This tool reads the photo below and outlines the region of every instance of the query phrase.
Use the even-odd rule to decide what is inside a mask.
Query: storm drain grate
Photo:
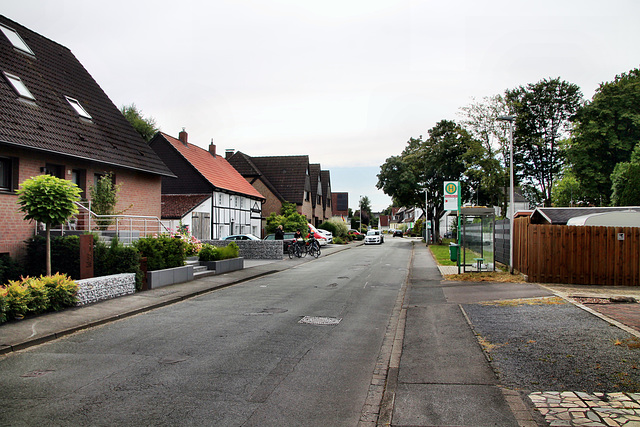
[[[309,316],[305,316],[297,323],[316,325],[324,326],[327,325],[336,325],[341,322],[342,318],[325,317]]]

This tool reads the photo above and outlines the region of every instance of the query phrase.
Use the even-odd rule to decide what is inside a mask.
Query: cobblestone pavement
[[[640,426],[640,394],[632,393],[586,393],[565,391],[567,392],[535,392],[528,395],[538,411],[543,415],[550,426],[586,426],[590,427],[605,426],[622,426],[627,427]]]

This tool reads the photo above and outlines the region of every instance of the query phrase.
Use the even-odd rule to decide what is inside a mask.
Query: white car
[[[364,244],[380,244],[384,243],[384,239],[382,233],[378,230],[369,230],[366,235],[364,239]]]
[[[317,229],[317,231],[327,239],[327,243],[332,243],[332,241],[333,237],[332,232],[322,229]]]

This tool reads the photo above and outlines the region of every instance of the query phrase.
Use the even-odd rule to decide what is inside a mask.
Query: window
[[[63,165],[59,165],[48,163],[47,163],[45,167],[42,171],[46,174],[54,176],[63,179],[65,179],[65,168]]]
[[[89,114],[76,99],[68,97],[65,97],[69,103],[80,116],[85,118],[91,120],[92,118]]]
[[[86,170],[82,169],[72,169],[71,181],[77,185],[82,191],[81,196],[82,198],[86,198]]]
[[[19,49],[32,55],[35,55],[26,43],[14,29],[5,26],[0,23],[0,29],[12,44],[15,47]]]
[[[32,100],[35,100],[35,97],[31,93],[23,82],[19,77],[5,72],[4,74],[7,79],[19,96],[25,98]]]
[[[0,157],[0,191],[5,192],[9,192],[13,191],[17,188],[18,176],[18,159],[14,158]]]

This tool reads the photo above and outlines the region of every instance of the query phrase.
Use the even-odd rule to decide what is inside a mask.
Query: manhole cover
[[[341,322],[342,318],[325,317],[309,316],[304,316],[298,323],[324,326],[325,325],[336,325]]]

